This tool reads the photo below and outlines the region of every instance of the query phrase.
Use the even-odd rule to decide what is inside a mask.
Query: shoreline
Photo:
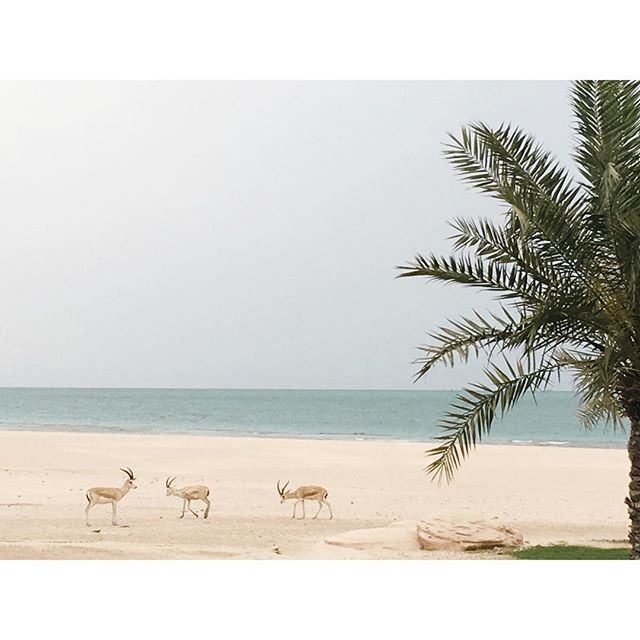
[[[287,440],[358,442],[412,443],[431,446],[439,443],[434,439],[421,439],[399,438],[391,436],[385,437],[375,435],[353,434],[326,434],[262,433],[215,430],[207,431],[169,431],[131,430],[120,427],[97,427],[89,429],[71,429],[69,425],[21,425],[0,423],[0,433],[44,433],[113,435],[186,436],[214,438],[245,438]],[[492,441],[484,440],[477,446],[497,446],[536,447],[570,449],[603,449],[626,450],[627,446],[626,440],[620,443],[534,440],[498,440]]]

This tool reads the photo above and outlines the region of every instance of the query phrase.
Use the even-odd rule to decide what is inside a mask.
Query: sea
[[[396,440],[428,442],[441,433],[437,423],[456,396],[457,391],[405,390],[279,390],[233,389],[0,388],[0,430],[22,430],[119,433],[194,434],[212,436],[239,436],[363,440]],[[603,426],[587,431],[579,424],[576,415],[578,403],[573,393],[566,391],[547,391],[537,395],[536,399],[526,398],[503,419],[497,420],[484,442],[518,445],[575,446],[620,448],[626,446],[626,433]]]

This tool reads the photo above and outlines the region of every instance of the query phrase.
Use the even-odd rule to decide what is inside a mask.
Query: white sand
[[[627,538],[627,520],[625,504],[628,464],[625,450],[485,445],[478,448],[465,463],[452,486],[436,486],[424,474],[426,444],[372,441],[368,442],[180,436],[13,432],[0,432],[0,558],[150,558],[344,558],[441,557],[423,552],[359,551],[326,545],[323,538],[337,532],[385,525],[398,520],[418,520],[441,516],[458,516],[462,518],[496,518],[520,530],[529,544],[557,542],[596,544]],[[315,503],[307,503],[307,520],[291,520],[292,502],[281,505],[275,487],[277,479],[291,480],[291,485],[320,484],[327,488],[335,518],[328,521],[326,510],[314,521]],[[131,466],[138,477],[138,489],[125,496],[118,508],[120,527],[110,526],[111,506],[102,504],[92,509],[92,529],[84,526],[85,491],[91,486],[120,486],[124,477],[119,466]],[[181,500],[165,496],[164,478],[171,473],[178,476],[177,484],[205,483],[211,488],[213,505],[208,521],[188,514],[180,521]],[[274,544],[282,554],[273,553]]]

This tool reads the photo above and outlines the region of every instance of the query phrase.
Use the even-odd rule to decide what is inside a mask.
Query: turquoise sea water
[[[387,439],[426,441],[439,434],[437,422],[457,393],[452,391],[255,390],[122,389],[0,388],[0,429],[150,433],[185,433],[207,435],[273,436],[342,439]],[[500,443],[616,447],[625,447],[625,434],[602,428],[587,432],[581,428],[575,416],[577,403],[571,392],[553,391],[539,394],[536,405],[532,399],[526,399],[504,419],[496,423],[486,442]]]

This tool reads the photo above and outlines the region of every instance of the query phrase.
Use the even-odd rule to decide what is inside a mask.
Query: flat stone
[[[416,521],[402,521],[393,523],[389,526],[355,530],[333,535],[325,539],[326,544],[355,549],[359,550],[384,549],[404,552],[419,551],[418,540],[416,534]]]
[[[496,521],[466,521],[435,518],[429,521],[422,521],[417,524],[417,539],[420,549],[427,550],[475,550],[499,548],[504,549],[513,549],[521,547],[524,542],[523,536],[511,527]]]

